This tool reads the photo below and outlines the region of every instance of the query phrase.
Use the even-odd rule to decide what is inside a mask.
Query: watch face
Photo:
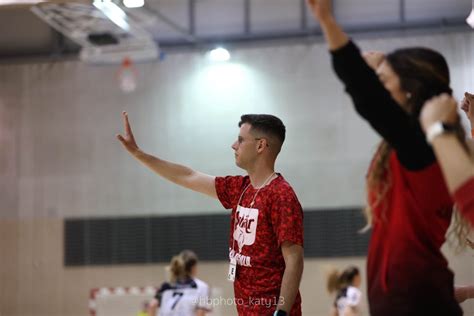
[[[427,142],[431,144],[434,139],[441,134],[454,132],[457,130],[457,126],[453,124],[444,123],[440,121],[438,121],[434,123],[426,130],[426,138]]]

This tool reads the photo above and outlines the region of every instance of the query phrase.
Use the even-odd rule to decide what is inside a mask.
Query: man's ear
[[[257,149],[259,152],[264,151],[262,150],[266,147],[268,147],[268,143],[267,139],[263,138],[262,138],[258,140],[258,145]]]

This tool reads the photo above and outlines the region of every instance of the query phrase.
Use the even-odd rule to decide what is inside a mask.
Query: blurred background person
[[[198,257],[193,251],[187,250],[183,250],[181,253],[173,257],[168,267],[168,271],[170,275],[170,281],[163,283],[157,292],[155,298],[150,302],[148,310],[149,316],[202,316],[211,311],[209,297],[209,286],[203,281],[196,278],[197,271]]]
[[[137,316],[151,316],[148,314],[149,306],[149,302],[147,301],[143,301],[142,304],[141,309],[137,314]]]
[[[343,271],[333,270],[329,275],[327,281],[327,289],[329,293],[336,295],[330,315],[333,316],[356,316],[361,315],[359,305],[361,301],[362,293],[360,290],[361,280],[361,276],[358,268],[354,266],[350,266]]]

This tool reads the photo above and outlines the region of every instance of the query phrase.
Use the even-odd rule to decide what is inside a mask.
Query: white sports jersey
[[[338,316],[342,316],[346,315],[346,311],[351,307],[357,307],[359,304],[361,300],[361,295],[362,295],[361,291],[357,288],[352,286],[349,286],[341,291],[336,299],[335,305],[336,305],[338,312]]]
[[[159,309],[158,316],[195,316],[197,308],[208,310],[210,310],[209,293],[209,286],[204,282],[198,279],[188,279],[188,280],[174,284],[172,284],[165,282],[157,292],[155,297],[159,303]]]

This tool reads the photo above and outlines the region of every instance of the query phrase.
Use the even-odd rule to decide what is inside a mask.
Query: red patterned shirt
[[[232,209],[231,228],[229,239],[230,259],[235,258],[237,265],[237,270],[234,285],[235,301],[239,315],[250,316],[259,316],[272,315],[278,302],[285,264],[280,245],[285,241],[303,246],[303,214],[301,206],[292,188],[280,173],[276,178],[259,191],[251,185],[249,177],[237,176],[217,177],[215,182],[218,197],[225,209]],[[289,315],[301,315],[301,298],[299,292]],[[239,208],[237,206],[241,197]]]

